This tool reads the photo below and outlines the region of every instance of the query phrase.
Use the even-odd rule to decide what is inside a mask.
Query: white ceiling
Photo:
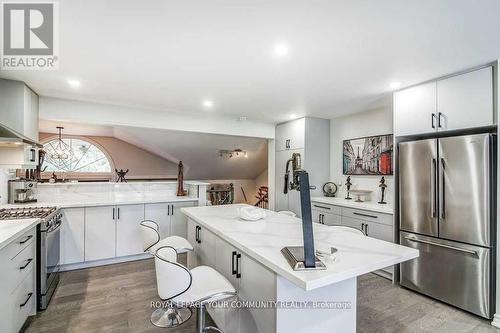
[[[111,136],[127,142],[151,152],[175,163],[183,161],[186,179],[254,179],[260,174],[267,169],[267,140],[255,138],[187,132],[156,129],[120,126],[101,126],[41,120],[39,128],[40,132],[51,133],[56,133],[56,126],[65,126],[64,134],[69,135],[98,136]],[[220,158],[217,150],[224,149],[230,150],[238,148],[247,151],[247,157]]]
[[[0,76],[25,81],[41,95],[149,108],[163,112],[173,111],[189,113],[206,112],[202,106],[202,99],[211,99],[214,103],[213,112],[271,122],[286,121],[291,113],[331,118],[338,115],[386,105],[389,100],[389,82],[398,80],[404,86],[498,59],[500,55],[500,45],[498,41],[500,0],[437,0],[318,1],[288,0],[231,1],[225,0],[198,1],[151,0],[146,2],[134,0],[73,0],[60,2],[60,69],[55,71],[3,71]],[[275,43],[287,43],[290,53],[282,58],[276,59],[272,53]],[[81,88],[73,89],[67,85],[68,78],[81,80]]]

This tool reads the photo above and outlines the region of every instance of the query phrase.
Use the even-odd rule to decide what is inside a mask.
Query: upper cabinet
[[[432,82],[405,89],[394,94],[394,131],[396,136],[408,135],[435,131],[437,127],[436,110],[436,82]]]
[[[438,130],[450,130],[493,125],[494,121],[493,94],[493,67],[488,67],[482,69],[446,79],[437,82],[437,108],[439,121]]]
[[[276,151],[292,150],[296,149],[300,149],[304,148],[305,140],[305,118],[301,118],[296,120],[280,124],[276,127]]]
[[[495,125],[493,94],[493,67],[489,66],[477,70],[415,86],[394,93],[394,134],[398,136],[419,134]]]
[[[288,194],[284,194],[284,180],[287,160],[291,158],[293,153],[300,153],[302,168],[308,172],[311,189],[311,196],[318,196],[322,195],[322,188],[325,182],[329,181],[330,155],[330,121],[326,119],[312,118],[307,117],[277,125],[276,130],[276,146],[275,173],[276,177],[275,190],[275,208],[277,211],[284,210],[290,210],[301,216],[299,191],[289,191]],[[292,172],[290,164],[290,177]]]
[[[38,142],[38,123],[39,119],[38,102],[38,95],[34,92],[22,82],[10,80],[0,79],[0,113],[2,116],[0,119],[1,124],[21,134],[34,141]]]

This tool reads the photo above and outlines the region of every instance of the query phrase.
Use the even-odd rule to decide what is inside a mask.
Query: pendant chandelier
[[[62,139],[62,131],[64,127],[59,126],[55,128],[59,129],[58,130],[58,141],[55,147],[54,152],[50,155],[51,159],[60,160],[65,160],[69,158],[70,158],[71,153],[71,149],[68,144],[65,143]]]

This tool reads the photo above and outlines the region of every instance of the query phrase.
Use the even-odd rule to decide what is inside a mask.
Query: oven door
[[[45,309],[47,306],[53,293],[54,292],[59,280],[60,258],[60,233],[61,219],[54,219],[52,223],[46,225],[46,227],[42,225],[40,232],[40,238],[41,242],[40,251],[40,272],[39,277],[40,279],[39,284],[40,288],[39,309]]]

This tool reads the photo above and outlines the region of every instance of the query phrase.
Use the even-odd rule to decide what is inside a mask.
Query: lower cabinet
[[[60,264],[63,265],[84,262],[85,258],[85,208],[69,208],[62,211],[63,218],[60,230]]]
[[[178,203],[163,203],[145,204],[145,219],[152,220],[158,224],[160,231],[160,236],[162,239],[166,237],[175,235],[180,237],[187,238],[187,217],[179,211],[184,207],[190,207],[194,206],[194,202],[180,202]]]
[[[188,222],[187,238],[193,247],[194,251],[188,254],[188,264],[189,268],[193,268],[201,265],[215,267],[215,262],[216,254],[215,256],[216,246],[216,236],[205,228],[201,226],[193,221],[189,219]]]
[[[0,251],[0,264],[2,268],[2,288],[0,288],[0,332],[5,333],[18,333],[28,317],[36,313],[36,228],[33,228],[10,243]]]
[[[85,261],[99,260],[113,258],[116,256],[116,221],[115,223],[116,209],[114,206],[102,206],[100,207],[89,207],[85,208]]]
[[[198,260],[197,264],[201,264],[211,266],[228,279],[237,291],[239,300],[244,301],[276,301],[276,274],[269,270],[230,244],[193,221],[189,219],[188,226],[188,239],[194,244],[195,250],[193,254]],[[275,332],[276,324],[276,309],[230,308],[212,308],[211,314],[218,325],[223,331],[245,333],[267,333]]]
[[[136,255],[144,252],[141,235],[140,224],[144,219],[144,207],[143,203],[138,205],[121,205],[115,207],[116,231],[116,256],[120,257],[121,256]]]

